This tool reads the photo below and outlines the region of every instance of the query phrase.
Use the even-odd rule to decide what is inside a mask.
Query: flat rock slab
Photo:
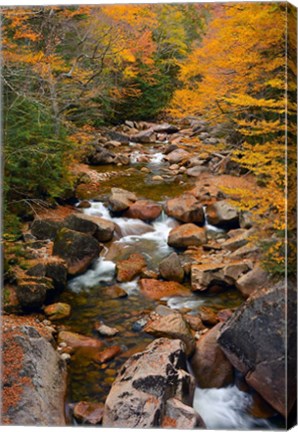
[[[158,300],[165,297],[176,296],[190,296],[190,290],[185,287],[177,282],[168,282],[152,279],[140,279],[140,285],[142,293],[153,300]]]

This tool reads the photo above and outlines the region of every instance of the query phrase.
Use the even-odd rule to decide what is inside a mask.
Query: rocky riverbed
[[[286,306],[283,282],[273,280],[261,266],[256,241],[258,230],[252,216],[237,209],[237,188],[259,189],[252,178],[233,163],[221,128],[211,128],[201,119],[188,119],[177,125],[127,122],[122,128],[102,129],[80,165],[74,167],[78,182],[73,203],[39,213],[24,229],[23,238],[16,246],[20,258],[14,262],[16,250],[8,250],[4,307],[4,362],[12,345],[19,357],[19,370],[10,375],[8,356],[4,378],[4,395],[8,402],[3,409],[3,421],[9,424],[86,424],[112,426],[227,429],[284,427],[285,418],[294,404],[295,390],[289,385],[286,405],[284,389],[286,356],[284,344],[286,328],[281,326],[286,308],[295,308],[295,298]],[[37,409],[32,413],[25,408],[31,397]],[[295,329],[290,327],[287,334],[288,339],[294,338]],[[48,389],[46,399],[40,394],[39,387]],[[34,358],[37,366],[31,371],[28,365]],[[295,355],[289,352],[289,368]]]

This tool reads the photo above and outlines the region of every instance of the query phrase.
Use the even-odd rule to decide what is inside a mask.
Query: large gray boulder
[[[194,378],[186,372],[186,364],[185,347],[182,341],[160,338],[150,344],[145,351],[135,354],[124,364],[112,386],[111,390],[106,400],[103,421],[103,427],[116,427],[137,428],[160,427],[166,421],[169,414],[176,424],[182,424],[181,418],[188,418],[186,425],[203,426],[203,422],[191,407],[194,393]]]
[[[81,214],[73,214],[64,219],[64,226],[70,229],[88,234],[94,236],[98,241],[103,242],[107,242],[111,240],[113,236],[115,229],[115,225],[113,222],[97,216]]]
[[[286,282],[282,281],[269,288],[264,288],[254,293],[226,322],[221,329],[218,343],[233,366],[245,376],[245,380],[274,408],[285,417],[290,412],[296,399],[296,321],[297,307],[296,286],[290,282],[285,286]]]
[[[53,219],[48,218],[46,219],[35,219],[32,223],[30,229],[31,227],[31,232],[37,239],[41,240],[54,239],[58,231],[62,228],[63,224],[62,221],[58,221]]]
[[[50,342],[43,336],[43,329],[30,325],[30,318],[18,318],[23,321],[20,323],[13,317],[4,316],[3,323],[2,343],[3,353],[2,359],[3,363],[2,375],[3,385],[1,419],[1,423],[13,425],[28,426],[65,426],[64,401],[66,389],[66,365],[54,349]]]
[[[136,195],[133,193],[120,188],[111,188],[111,193],[108,199],[109,207],[113,212],[120,212],[128,209],[137,199]]]

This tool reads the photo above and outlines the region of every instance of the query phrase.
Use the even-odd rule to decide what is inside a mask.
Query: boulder
[[[137,134],[132,136],[130,139],[133,142],[145,143],[143,144],[154,142],[156,138],[155,135],[153,128],[148,128],[150,129],[144,130],[142,131]]]
[[[37,239],[42,240],[48,240],[46,239],[54,240],[55,237],[57,233],[62,227],[63,226],[62,221],[60,221],[49,219],[35,219],[32,223],[30,229],[31,227],[31,232]]]
[[[165,155],[167,155],[172,152],[178,149],[178,146],[175,144],[170,144],[166,146],[164,152]]]
[[[195,223],[203,225],[204,221],[204,213],[202,205],[198,202],[194,196],[189,194],[185,194],[181,196],[167,201],[165,207],[165,211],[167,215],[185,223]]]
[[[66,425],[64,410],[66,387],[66,365],[62,360],[51,344],[44,336],[44,332],[40,325],[35,327],[30,319],[21,317],[22,322],[18,323],[15,319],[4,315],[2,319],[2,374],[2,390],[1,423],[6,425],[23,426],[62,426]]]
[[[201,320],[204,325],[213,327],[215,325],[220,321],[218,314],[215,311],[215,310],[209,307],[203,306],[202,305],[199,309],[199,315]]]
[[[239,216],[240,226],[240,227],[244,229],[248,229],[252,228],[253,224],[253,218],[251,213],[247,211],[241,211]]]
[[[227,200],[223,200],[207,206],[206,212],[208,219],[208,223],[217,227],[225,229],[232,229],[239,228],[239,213]]]
[[[54,321],[54,320],[58,320],[69,317],[71,313],[71,308],[69,304],[58,302],[60,303],[55,303],[47,306],[44,308],[44,312],[47,317],[51,320]]]
[[[137,199],[136,195],[134,193],[118,188],[112,188],[111,190],[111,194],[108,199],[109,207],[113,212],[120,212],[128,209]]]
[[[161,426],[166,412],[166,404],[168,400],[174,398],[180,401],[179,409],[181,413],[182,405],[191,406],[194,393],[194,381],[192,376],[187,373],[186,358],[184,350],[184,345],[181,341],[162,338],[151,343],[143,352],[133,355],[122,367],[114,383],[106,400],[103,421],[103,427],[111,427],[144,428]],[[176,420],[181,423],[181,419],[176,409]],[[169,417],[175,414],[168,408]]]
[[[189,429],[202,428],[207,428],[203,420],[195,410],[191,407],[184,404],[176,398],[172,398],[166,401],[165,413],[162,421],[161,428]]]
[[[98,258],[99,254],[102,249],[102,247],[95,238],[87,234],[82,233],[65,228],[62,228],[58,233],[54,241],[53,251],[53,255],[56,255],[65,260],[68,268],[68,273],[72,276],[85,272],[95,258]]]
[[[179,132],[179,128],[173,125],[167,123],[163,123],[163,124],[153,126],[153,131],[157,133],[166,134],[173,134]]]
[[[189,176],[192,177],[198,177],[205,173],[209,171],[207,167],[199,166],[195,166],[191,168],[188,168],[185,173]]]
[[[251,263],[242,261],[236,261],[226,265],[221,263],[199,264],[193,264],[191,267],[191,286],[193,291],[201,291],[210,290],[214,292],[219,291],[223,288],[224,289],[235,285],[236,282],[241,276],[249,271],[251,267]]]
[[[73,410],[73,416],[78,422],[82,424],[93,425],[97,425],[101,424],[103,416],[104,408],[104,404],[84,401],[79,401],[81,402],[76,403]]]
[[[86,336],[74,332],[68,331],[64,331],[64,330],[58,333],[58,342],[59,344],[63,342],[69,347],[75,349],[83,347],[100,349],[104,346],[103,342],[97,339]]]
[[[115,158],[113,162],[113,163],[118,164],[125,165],[129,165],[130,163],[130,157],[124,154],[118,154]]]
[[[66,263],[62,260],[55,258],[50,258],[47,262],[43,263],[39,263],[28,269],[26,273],[30,276],[41,277],[47,277],[53,280],[53,284],[55,289],[60,290],[66,287],[67,279],[67,267]]]
[[[166,155],[165,158],[170,164],[177,164],[190,157],[190,153],[182,149],[179,149],[179,148],[175,150]]]
[[[87,158],[87,163],[90,165],[104,165],[113,163],[114,160],[116,156],[115,154],[103,148],[97,148],[95,152],[91,153]]]
[[[217,341],[227,357],[236,369],[240,371],[245,377],[246,382],[258,392],[273,408],[286,417],[294,405],[296,398],[296,380],[295,376],[296,366],[296,319],[297,307],[296,284],[289,280],[287,286],[283,280],[274,285],[257,291],[223,324]]]
[[[159,217],[162,211],[162,207],[158,204],[154,202],[146,200],[138,200],[130,206],[128,210],[125,211],[124,216],[127,217],[136,219],[140,219],[144,221],[152,221]]]
[[[158,280],[152,279],[141,279],[140,284],[141,292],[146,296],[153,300],[157,300],[168,297],[173,296],[190,296],[190,290],[177,282],[166,282]]]
[[[249,297],[254,291],[259,290],[263,287],[268,284],[270,280],[270,276],[267,271],[263,269],[258,265],[238,279],[236,283],[236,287],[241,293],[245,298]]]
[[[201,388],[219,388],[224,387],[233,383],[233,368],[231,364],[224,354],[217,342],[217,338],[219,335],[220,328],[222,324],[219,323],[202,336],[200,338],[196,343],[195,351],[190,362],[193,373],[196,379],[197,385]]]
[[[16,292],[17,298],[23,310],[30,312],[37,311],[42,307],[46,300],[48,293],[54,289],[51,279],[44,277],[25,277],[19,280],[16,288]]]
[[[77,206],[77,208],[81,208],[86,209],[84,208],[89,208],[91,207],[91,203],[87,200],[82,200]]]
[[[241,232],[238,234],[230,238],[221,244],[221,247],[228,250],[233,252],[234,251],[248,244],[250,233],[252,232],[248,231],[244,231],[246,232]]]
[[[107,134],[111,140],[115,141],[119,141],[120,143],[129,144],[130,140],[130,137],[127,135],[114,131],[109,131]]]
[[[142,270],[146,267],[146,261],[143,255],[139,254],[132,254],[128,259],[124,260],[119,260],[116,265],[116,269],[117,275],[116,274],[117,281],[122,282],[128,282],[134,279],[137,275],[141,274]]]
[[[180,339],[185,343],[186,349],[185,351],[187,356],[190,356],[193,352],[195,348],[195,340],[191,333],[189,326],[180,313],[174,313],[164,316],[158,316],[151,320],[147,323],[143,330],[148,333],[155,337],[164,337],[172,339]]]
[[[174,228],[170,231],[168,239],[168,244],[173,247],[178,248],[184,249],[190,246],[200,246],[206,243],[207,239],[205,229],[197,226],[193,224],[189,223],[190,224],[185,224]]]
[[[115,229],[115,224],[111,221],[95,216],[88,215],[82,214],[73,214],[64,219],[64,226],[72,230],[82,232],[94,236],[98,241],[103,242],[107,242],[111,240],[113,236]]]
[[[184,271],[182,267],[180,262],[179,257],[174,251],[172,254],[162,260],[159,265],[159,271],[162,278],[169,281],[173,281],[182,282],[184,278]]]

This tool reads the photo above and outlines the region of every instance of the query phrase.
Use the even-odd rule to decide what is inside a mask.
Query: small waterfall
[[[167,300],[167,306],[174,310],[185,309],[197,309],[197,308],[205,303],[205,300],[199,299],[195,299],[192,297],[172,297]]]
[[[159,164],[163,161],[164,157],[164,154],[160,152],[158,152],[150,156],[150,164],[154,164],[155,165]]]
[[[112,218],[108,209],[102,202],[90,202],[91,206],[91,207],[84,209],[84,214],[88,215],[101,217],[108,220],[111,220]]]
[[[212,231],[220,233],[224,233],[225,231],[222,229],[212,225],[208,223],[208,218],[206,210],[206,206],[203,206],[204,217],[205,221],[205,225],[206,230]]]
[[[115,267],[116,267],[115,263],[111,261],[107,261],[103,258],[99,258],[94,264],[92,269],[87,270],[85,273],[72,279],[69,283],[68,286],[71,290],[75,292],[79,292],[83,289],[92,287],[102,282],[110,282],[114,279],[115,271]]]
[[[248,414],[248,410],[252,403],[252,396],[247,393],[240,391],[235,385],[223,388],[214,388],[206,389],[196,388],[194,400],[194,408],[200,415],[206,424],[207,429],[216,430],[240,430],[263,429],[272,429],[269,421],[256,418]]]

